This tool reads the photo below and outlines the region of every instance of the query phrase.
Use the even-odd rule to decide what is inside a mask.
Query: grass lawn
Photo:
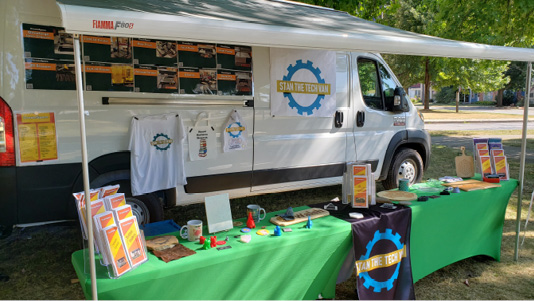
[[[70,255],[83,247],[78,222],[69,222],[53,225],[14,230],[14,234],[6,239],[0,240],[0,273],[9,276],[9,281],[0,283],[0,299],[26,300],[31,299],[84,299],[81,288],[70,262]],[[515,241],[515,226],[517,199],[517,193],[513,193],[506,211],[500,263],[485,257],[476,257],[460,261],[437,271],[415,283],[415,291],[417,299],[435,300],[452,299],[512,299],[517,300],[534,299],[534,225],[530,226],[518,263],[513,260],[513,253]],[[252,203],[258,204],[270,211],[286,209],[289,205],[296,206],[322,202],[341,196],[341,186],[327,187],[231,200],[232,214],[236,218],[245,216],[246,205]],[[435,145],[432,149],[431,164],[424,178],[436,178],[446,175],[455,175],[454,159],[459,151],[443,146]],[[165,219],[173,219],[182,226],[187,220],[205,217],[203,203],[175,208],[166,211]],[[534,164],[527,164],[525,171],[524,201],[522,203],[522,221],[523,225],[527,213],[530,195],[534,188]],[[351,279],[337,286],[336,299],[356,299],[354,274]],[[511,176],[516,178],[519,173],[519,161],[509,160]],[[384,189],[378,184],[377,191]],[[505,139],[505,149],[509,142]],[[467,279],[469,286],[464,283]]]

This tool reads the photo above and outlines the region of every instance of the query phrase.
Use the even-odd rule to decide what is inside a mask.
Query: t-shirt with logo
[[[160,190],[168,189],[187,184],[186,180],[182,147],[185,137],[185,131],[181,117],[174,113],[170,114],[143,116],[139,116],[132,118],[130,130],[130,136],[129,149],[131,152],[131,187],[132,195],[136,196]]]

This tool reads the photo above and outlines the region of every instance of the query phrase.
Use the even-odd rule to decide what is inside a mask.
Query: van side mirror
[[[387,99],[386,100],[386,111],[397,112],[406,112],[410,109],[409,108],[403,87],[396,87],[394,91],[394,95],[393,98]]]

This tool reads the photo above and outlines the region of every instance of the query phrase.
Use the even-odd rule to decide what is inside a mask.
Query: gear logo
[[[318,68],[313,66],[313,62],[308,60],[305,64],[301,60],[297,60],[295,65],[290,65],[287,69],[288,73],[283,78],[282,83],[288,83],[283,85],[285,87],[279,92],[283,92],[284,97],[288,99],[288,104],[291,108],[296,109],[299,115],[303,115],[305,114],[308,116],[314,114],[314,110],[318,110],[321,106],[321,101],[325,98],[325,94],[330,94],[330,85],[325,83],[325,81],[321,76],[321,70]],[[301,70],[305,70],[310,73],[315,77],[316,83],[293,82],[292,79],[295,74]],[[305,106],[296,101],[293,93],[317,94],[317,95],[314,101],[309,105]]]
[[[173,142],[173,139],[171,139],[166,135],[162,133],[158,133],[153,137],[153,141],[149,143],[156,148],[158,150],[163,151],[168,150]]]
[[[240,122],[236,122],[229,124],[227,128],[224,130],[233,138],[238,138],[245,129]]]
[[[359,260],[356,263],[356,267],[359,278],[363,278],[364,280],[363,286],[368,289],[372,286],[374,292],[378,293],[385,289],[390,290],[393,288],[394,282],[398,277],[402,258],[406,256],[405,245],[400,242],[401,236],[397,233],[393,234],[392,229],[387,229],[382,233],[377,230],[374,234],[373,239],[366,245],[366,254],[361,256]],[[387,240],[392,242],[395,246],[397,250],[391,253],[383,255],[376,255],[371,258],[371,252],[376,243],[382,240]],[[385,281],[378,281],[374,279],[369,275],[369,271],[378,268],[388,267],[396,265],[395,270],[389,279]]]

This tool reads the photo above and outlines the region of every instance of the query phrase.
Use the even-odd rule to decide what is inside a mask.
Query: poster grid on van
[[[336,59],[335,52],[330,51],[281,49],[273,48],[270,50],[271,74],[271,115],[276,116],[326,117],[332,117],[336,108],[336,96],[335,92],[336,82]]]

